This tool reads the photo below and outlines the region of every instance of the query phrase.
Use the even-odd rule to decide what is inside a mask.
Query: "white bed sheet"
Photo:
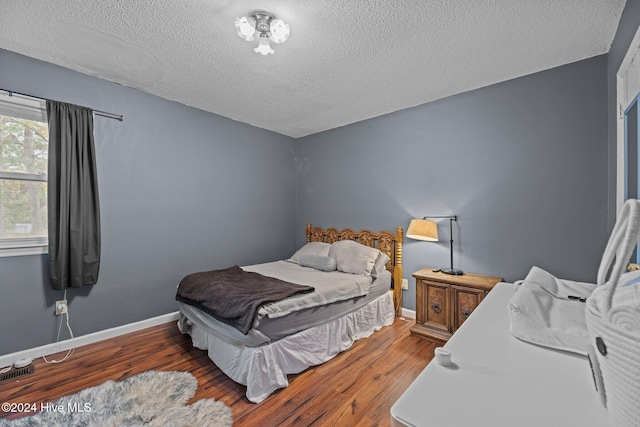
[[[188,322],[183,318],[178,324],[182,332],[191,334],[194,347],[207,351],[210,358],[225,374],[235,381],[247,386],[246,397],[255,404],[261,402],[277,389],[287,387],[288,383],[287,375],[301,372],[309,367],[321,364],[329,360],[339,353],[349,348],[356,340],[367,337],[384,326],[392,325],[395,317],[392,292],[385,292],[382,296],[354,311],[320,325],[309,328],[274,342],[256,347],[251,347],[231,342],[217,335],[211,334],[194,322]]]
[[[513,284],[499,283],[444,346],[452,355],[453,367],[444,367],[432,361],[391,408],[392,427],[436,426],[457,426],[528,427],[551,426],[602,427],[610,425],[606,409],[601,403],[595,388],[588,359],[576,354],[542,347],[518,340],[509,331],[510,322],[508,304],[518,288]]]
[[[268,316],[262,318],[255,331],[268,337],[272,342],[308,328],[334,319],[355,310],[376,299],[390,290],[391,286],[391,272],[385,271],[371,283],[368,294],[358,297],[346,300],[338,301],[320,306],[311,307],[293,312],[285,316],[274,318]]]
[[[292,283],[303,285],[309,285],[314,287],[314,292],[301,293],[279,301],[264,304],[259,308],[254,325],[264,316],[272,318],[280,317],[305,308],[324,305],[365,295],[368,293],[372,281],[371,277],[346,273],[338,271],[326,272],[317,270],[286,261],[277,261],[242,267],[245,271],[258,273],[268,277],[272,277]]]

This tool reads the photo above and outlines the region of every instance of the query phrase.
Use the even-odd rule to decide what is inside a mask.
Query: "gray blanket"
[[[176,296],[177,300],[196,307],[209,314],[217,319],[234,327],[246,335],[251,328],[257,312],[261,305],[270,302],[278,301],[296,294],[315,291],[313,287],[291,283],[252,272],[246,272],[237,265],[226,269],[195,273],[188,275],[180,282]]]

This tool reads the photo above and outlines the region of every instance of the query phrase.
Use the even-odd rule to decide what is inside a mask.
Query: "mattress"
[[[288,386],[288,375],[301,372],[309,367],[321,364],[331,359],[339,353],[348,349],[357,340],[367,337],[384,326],[392,325],[395,317],[392,292],[385,293],[361,307],[334,319],[306,329],[273,342],[269,342],[256,346],[238,344],[200,327],[199,323],[182,318],[178,324],[181,331],[190,334],[194,347],[207,351],[209,357],[221,371],[233,380],[247,387],[246,396],[249,401],[256,403],[263,401],[274,391]]]
[[[602,427],[610,425],[606,410],[600,401],[595,388],[588,358],[575,354],[542,347],[518,340],[509,331],[510,322],[508,304],[517,290],[514,284],[499,283],[487,296],[444,347],[451,352],[453,365],[447,368],[432,361],[391,408],[392,425],[396,427],[421,426],[516,426],[523,427],[558,426]]]
[[[363,296],[314,307],[303,309],[278,318],[274,318],[266,317],[262,318],[256,330],[262,333],[274,341],[297,332],[327,321],[335,319],[345,314],[353,311],[365,305],[383,295],[390,290],[391,280],[391,273],[386,270],[383,274],[371,283],[368,294]]]
[[[316,286],[318,278],[326,279],[328,277],[334,280],[337,277],[343,280],[355,280],[359,282],[359,286],[363,286],[362,279],[367,279],[367,295],[333,301],[338,297],[327,296],[320,293],[320,298],[328,303],[320,304],[318,300],[313,306],[292,311],[289,304],[283,302],[287,314],[272,318],[274,311],[282,312],[284,310],[274,309],[269,310],[272,314],[263,314],[246,336],[231,326],[219,321],[198,308],[179,302],[179,310],[184,317],[209,333],[235,344],[251,346],[256,346],[275,341],[317,325],[337,318],[358,309],[375,300],[389,291],[391,284],[391,273],[385,270],[369,284],[369,278],[340,272],[322,273],[290,263],[279,261],[277,262],[245,267],[243,269],[264,274],[270,273],[291,282]],[[314,295],[303,295],[289,299],[313,299]],[[301,270],[307,270],[310,274],[307,279],[299,275]],[[283,271],[283,267],[287,271],[284,278],[278,273]]]

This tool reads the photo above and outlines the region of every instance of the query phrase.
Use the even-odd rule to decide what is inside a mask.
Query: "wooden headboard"
[[[403,273],[402,258],[403,228],[398,226],[395,233],[385,230],[375,233],[368,230],[354,231],[350,229],[338,230],[334,228],[323,229],[318,227],[314,227],[308,222],[306,232],[306,242],[323,242],[331,244],[341,240],[352,240],[364,245],[376,248],[391,258],[386,267],[392,274],[394,297],[394,305],[397,316],[401,316],[402,306],[402,285]]]

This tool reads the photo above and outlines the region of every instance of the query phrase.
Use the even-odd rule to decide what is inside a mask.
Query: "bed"
[[[249,324],[239,328],[203,306],[194,305],[188,298],[178,298],[180,315],[178,326],[182,333],[189,334],[195,347],[207,351],[209,357],[228,377],[247,387],[246,396],[249,401],[259,403],[276,390],[288,386],[287,375],[301,372],[309,367],[324,363],[351,346],[356,340],[365,338],[381,328],[392,324],[402,305],[402,254],[403,230],[399,227],[393,232],[385,230],[375,233],[368,230],[354,231],[350,229],[321,228],[306,224],[306,244],[288,259],[268,263],[242,267],[242,274],[253,274],[280,279],[288,283],[312,286],[312,291],[301,292],[274,302],[261,303]],[[333,269],[325,268],[332,263],[336,264]]]
[[[588,358],[574,353],[550,349],[519,340],[510,331],[509,303],[519,287],[512,283],[499,283],[443,347],[451,353],[452,366],[443,366],[433,360],[394,404],[390,411],[392,427],[432,426],[517,426],[523,427],[558,426],[603,427],[611,425],[606,409],[601,403],[595,388]]]

